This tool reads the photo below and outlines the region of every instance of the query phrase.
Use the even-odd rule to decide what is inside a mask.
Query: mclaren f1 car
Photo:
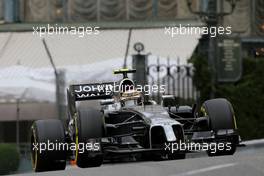
[[[162,102],[159,104],[147,97],[141,92],[136,91],[132,89],[135,85],[134,81],[128,78],[127,74],[135,72],[135,70],[122,69],[114,72],[116,74],[123,74],[123,79],[118,82],[113,82],[70,85],[67,90],[68,106],[68,116],[64,122],[57,119],[35,121],[32,126],[31,145],[33,169],[37,171],[61,170],[65,169],[66,161],[73,160],[76,162],[77,166],[83,168],[100,166],[104,161],[109,160],[132,156],[137,159],[150,159],[154,160],[167,159],[184,159],[186,154],[190,150],[166,150],[171,148],[177,144],[188,144],[186,143],[206,144],[219,143],[228,144],[214,150],[210,148],[206,150],[209,156],[228,155],[233,155],[239,142],[239,137],[237,129],[235,115],[231,103],[225,99],[219,98],[205,101],[199,109],[194,105],[193,106],[179,105],[174,96],[168,95],[162,96]],[[88,101],[91,100],[96,100],[100,101],[100,108],[91,108],[83,106],[78,106],[78,101]],[[122,89],[118,91],[112,91],[116,84]],[[129,91],[126,87],[130,87]]]

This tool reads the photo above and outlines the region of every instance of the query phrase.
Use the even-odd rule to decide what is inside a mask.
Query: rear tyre
[[[214,99],[205,101],[202,107],[202,111],[205,117],[206,115],[209,119],[209,128],[216,133],[221,130],[234,130],[235,133],[236,127],[236,122],[234,114],[233,108],[230,102],[229,103],[226,99],[220,98],[218,99]],[[237,139],[238,139],[237,135],[231,136],[223,136],[225,135],[221,136],[221,142],[224,143],[224,147],[221,148],[221,151],[217,146],[216,149],[212,150],[209,149],[207,152],[208,156],[232,155],[235,153],[236,149]]]
[[[55,148],[56,145],[63,144],[65,143],[65,138],[64,127],[61,122],[60,120],[52,119],[48,120],[39,120],[33,123],[32,127],[31,128],[31,154],[33,169],[36,172],[48,171],[59,170],[64,170],[66,166],[66,150]],[[47,148],[44,150],[40,151],[40,148],[42,144],[42,149]],[[49,145],[50,147],[48,151],[48,149]]]
[[[77,121],[75,125],[77,125],[77,130],[76,135],[77,133],[78,137],[76,137],[76,144],[84,143],[84,146],[92,144],[92,147],[96,147],[100,149],[99,151],[86,150],[82,151],[78,150],[76,153],[76,162],[77,166],[83,168],[92,167],[96,167],[100,166],[103,162],[103,154],[101,150],[101,138],[104,136],[104,124],[103,115],[99,110],[89,109],[80,109],[78,112]],[[86,143],[91,143],[89,144]]]

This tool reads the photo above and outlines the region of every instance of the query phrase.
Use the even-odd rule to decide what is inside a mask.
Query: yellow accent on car
[[[237,129],[237,127],[236,118],[234,114],[233,117],[235,129]]]
[[[113,71],[114,75],[116,72],[126,72],[130,70],[127,68],[123,68],[121,69],[117,69]]]
[[[37,162],[38,156],[37,152],[38,154],[38,150],[34,152],[34,156],[32,156],[31,154],[32,159],[30,160],[32,160],[33,170],[36,170],[37,166]],[[33,131],[34,143],[37,144],[36,137],[36,132],[34,128]],[[34,160],[33,158],[34,157]]]
[[[77,161],[78,155],[78,128],[77,117],[77,113],[74,114],[75,124],[75,142],[76,148],[75,157],[75,161]]]
[[[201,108],[201,111],[205,117],[206,115],[207,117],[207,113],[203,105]]]
[[[129,71],[129,69],[127,68],[123,68],[123,69],[118,70],[120,71]]]
[[[237,128],[237,126],[235,114],[234,110],[231,104],[232,103],[228,103],[230,104],[231,111],[233,115],[234,126],[236,130]]]

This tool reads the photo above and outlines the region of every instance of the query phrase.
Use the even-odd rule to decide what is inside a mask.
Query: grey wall
[[[56,105],[52,103],[44,103],[46,102],[40,103],[33,102],[31,103],[21,103],[19,107],[20,107],[20,120],[31,120],[44,119],[48,119],[57,118],[58,115],[57,114]],[[3,121],[16,121],[17,115],[17,108],[16,103],[0,103],[0,122]],[[0,132],[1,133],[1,129]]]

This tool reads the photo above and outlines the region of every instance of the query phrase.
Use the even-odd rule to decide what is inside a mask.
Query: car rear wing
[[[69,90],[72,95],[73,96],[75,101],[93,100],[96,99],[103,99],[112,98],[114,85],[114,82],[108,82],[106,83],[96,83],[88,84],[70,85],[70,86]]]
[[[96,100],[99,99],[108,99],[112,98],[113,94],[114,87],[115,83],[113,82],[107,82],[105,83],[98,83],[86,84],[70,85],[68,90],[67,91],[68,107],[71,114],[74,112],[76,112],[76,104],[75,106],[76,101]]]

